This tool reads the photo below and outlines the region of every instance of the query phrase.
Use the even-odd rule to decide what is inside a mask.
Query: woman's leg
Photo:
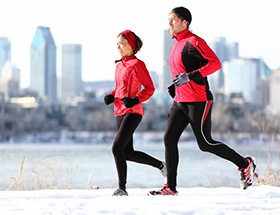
[[[128,143],[132,140],[132,136],[135,130],[139,124],[142,118],[142,116],[137,114],[127,114],[123,116],[117,116],[116,119],[117,129],[117,133],[113,143],[112,150],[114,157],[117,169],[119,181],[119,188],[124,189],[126,188],[127,170],[127,166],[125,153],[125,149]]]
[[[159,160],[143,152],[139,151],[135,151],[133,145],[133,138],[131,138],[125,149],[125,154],[126,160],[143,164],[149,165],[154,167],[160,169],[161,166],[162,168],[162,161]]]

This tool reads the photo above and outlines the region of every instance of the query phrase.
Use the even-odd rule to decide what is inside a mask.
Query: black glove
[[[186,73],[180,73],[182,74],[175,76],[177,77],[173,79],[173,82],[175,86],[180,86],[184,84],[189,82],[190,80],[189,75]]]
[[[168,91],[169,95],[173,98],[175,97],[175,86],[176,85],[172,84],[168,86]]]
[[[110,94],[106,95],[104,97],[104,102],[107,106],[108,105],[114,102],[114,95]]]
[[[121,99],[126,107],[126,108],[130,108],[137,104],[139,104],[139,99],[136,95],[134,98],[125,97]]]

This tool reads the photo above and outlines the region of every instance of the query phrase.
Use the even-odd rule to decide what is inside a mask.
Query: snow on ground
[[[49,190],[27,191],[4,191],[0,192],[0,214],[11,215],[33,214],[36,215],[46,214],[59,215],[89,215],[104,214],[109,215],[113,214],[122,215],[181,215],[271,215],[275,215],[280,214],[280,187],[264,186],[252,187],[245,191],[241,189],[224,187],[218,188],[178,188],[179,196],[147,196],[149,189],[127,189],[129,196],[115,197],[111,196],[114,190],[112,189],[86,190]]]

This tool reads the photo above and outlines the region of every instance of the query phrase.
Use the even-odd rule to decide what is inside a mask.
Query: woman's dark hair
[[[143,44],[142,40],[133,32],[131,30],[131,32],[133,35],[135,39],[136,46],[134,50],[133,51],[134,55],[135,54],[142,48]],[[124,34],[120,33],[118,36],[118,37],[121,36],[122,36],[127,40],[126,36]],[[115,63],[119,62],[120,61],[122,60],[116,60]]]
[[[135,50],[133,50],[133,53],[136,54],[141,48],[143,44],[142,40],[133,32],[131,30],[131,32],[133,35],[134,36],[136,45]],[[126,39],[127,39],[125,35],[121,34],[119,35],[121,35]]]

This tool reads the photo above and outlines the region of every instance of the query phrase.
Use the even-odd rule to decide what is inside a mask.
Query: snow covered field
[[[221,159],[209,154],[200,152],[193,142],[180,144],[180,161],[178,179],[179,196],[146,196],[150,190],[159,189],[164,184],[164,180],[158,171],[150,167],[130,162],[128,172],[128,197],[113,197],[112,194],[117,186],[117,177],[110,144],[70,144],[65,145],[51,144],[1,144],[2,152],[0,159],[0,215],[104,215],[176,215],[280,215],[280,187],[254,185],[245,191],[238,188],[240,177],[236,167],[229,162],[221,161]],[[261,180],[269,166],[274,174],[278,173],[279,167],[279,146],[253,145],[239,145],[234,147],[244,155],[249,154],[257,158],[257,172]],[[147,144],[135,144],[136,148],[148,153],[160,159],[164,158],[164,147],[156,142]],[[21,155],[25,153],[26,157],[21,178],[11,191],[6,191],[12,182],[11,175],[18,176]],[[89,186],[100,185],[100,190],[88,190]],[[56,183],[52,184],[51,180],[55,175]],[[41,186],[37,186],[36,180],[39,180]],[[57,189],[46,189],[53,186]],[[76,167],[80,167],[75,175]],[[27,191],[17,191],[22,189]],[[69,187],[73,189],[64,189]]]
[[[43,214],[62,215],[89,215],[103,214],[130,215],[212,215],[276,215],[280,214],[280,187],[262,186],[254,186],[245,191],[239,188],[230,188],[226,187],[216,188],[178,188],[179,196],[147,196],[149,189],[145,188],[141,189],[132,188],[127,190],[130,196],[118,197],[111,196],[114,190],[112,189],[86,190],[79,189],[69,190],[48,190],[26,191],[0,191],[0,214],[7,215],[11,215],[34,214],[39,215]]]

